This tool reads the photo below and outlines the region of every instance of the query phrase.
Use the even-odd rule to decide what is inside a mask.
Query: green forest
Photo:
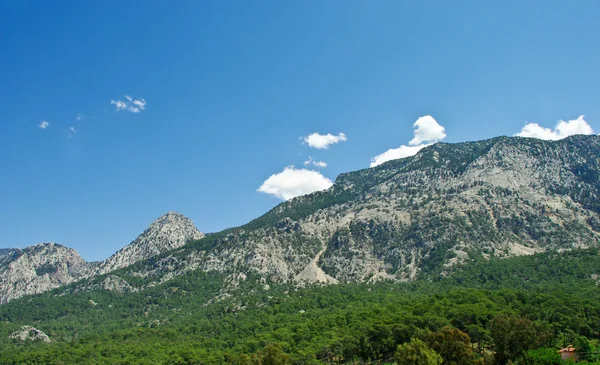
[[[122,294],[101,290],[74,292],[66,295],[60,290],[16,300],[0,307],[0,364],[256,364],[381,363],[416,364],[562,364],[559,348],[571,345],[576,347],[580,363],[600,364],[600,253],[596,248],[505,259],[474,260],[448,276],[430,276],[411,283],[380,282],[373,284],[315,285],[301,289],[264,282],[253,276],[241,281],[231,296],[219,295],[224,279],[218,275],[195,271],[143,291]],[[7,335],[24,325],[32,325],[50,336],[52,343],[10,340]]]

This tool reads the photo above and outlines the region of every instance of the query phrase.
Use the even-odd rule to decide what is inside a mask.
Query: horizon
[[[76,250],[87,261],[101,261],[129,243],[163,212],[176,211],[190,218],[200,231],[212,233],[245,224],[292,197],[328,188],[339,174],[375,166],[391,159],[409,156],[436,142],[455,143],[518,135],[556,141],[577,134],[600,133],[599,74],[600,51],[594,48],[600,3],[590,0],[573,3],[521,2],[513,0],[499,4],[426,2],[417,4],[344,2],[288,4],[269,1],[260,4],[180,3],[168,5],[154,0],[141,6],[113,1],[81,3],[71,1],[55,4],[11,1],[0,4],[0,36],[6,56],[0,62],[6,72],[2,76],[0,154],[5,177],[1,182],[0,248],[23,248],[48,240]]]

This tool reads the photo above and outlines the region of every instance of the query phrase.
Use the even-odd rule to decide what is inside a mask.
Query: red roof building
[[[566,360],[570,359],[574,361],[578,361],[579,357],[576,351],[576,348],[571,345],[570,346],[560,349],[559,352],[561,355],[562,360]]]

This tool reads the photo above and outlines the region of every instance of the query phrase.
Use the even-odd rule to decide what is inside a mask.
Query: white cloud
[[[111,104],[114,104],[116,108],[117,111],[124,109],[128,106],[127,105],[126,103],[119,100],[115,101],[116,100],[111,100]]]
[[[565,138],[572,135],[581,134],[587,134],[585,135],[593,134],[594,132],[590,125],[584,120],[584,116],[582,115],[574,120],[564,121],[562,120],[558,121],[554,129],[545,128],[536,123],[529,123],[524,126],[520,132],[515,134],[515,136],[536,138],[546,140],[557,140]]]
[[[337,134],[339,135],[334,135],[330,134],[322,135],[318,133],[313,133],[303,138],[304,142],[308,144],[311,147],[318,149],[327,149],[331,144],[335,144],[347,140],[346,134],[342,133]]]
[[[136,105],[142,110],[146,109],[145,108],[146,103],[145,99],[142,98],[138,100],[133,100],[132,103]]]
[[[302,163],[306,166],[312,165],[319,168],[323,168],[327,167],[327,163],[323,161],[316,161],[310,156],[308,157],[310,158]]]
[[[418,118],[417,121],[412,125],[417,128],[414,132],[414,138],[408,144],[412,146],[417,146],[424,143],[436,142],[442,140],[446,137],[445,128],[439,124],[432,116],[428,115]]]
[[[295,197],[327,189],[333,185],[332,181],[316,171],[304,169],[297,169],[293,166],[287,166],[282,172],[272,175],[261,185],[257,191],[269,194],[284,200],[288,200]]]
[[[39,128],[43,129],[47,129],[50,125],[50,123],[44,120],[38,125],[39,127]]]
[[[78,114],[75,118],[75,120],[79,121],[84,119],[84,116],[82,114]]]
[[[422,145],[414,146],[410,146],[402,145],[399,147],[394,149],[390,149],[383,153],[374,157],[371,162],[370,167],[374,167],[388,161],[398,159],[415,155],[419,151],[423,148],[428,146],[431,144],[424,144]]]
[[[398,148],[390,149],[383,153],[374,157],[370,163],[370,167],[374,167],[391,160],[412,156],[418,152],[423,148],[429,146],[438,141],[442,140],[446,137],[445,128],[439,124],[433,117],[428,115],[418,118],[417,121],[413,124],[414,132],[414,137],[409,143],[409,145],[402,145]]]
[[[144,98],[135,99],[128,95],[124,95],[127,101],[116,100],[111,100],[111,104],[115,105],[117,111],[122,110],[126,110],[133,113],[139,113],[144,110],[146,106],[146,102]]]

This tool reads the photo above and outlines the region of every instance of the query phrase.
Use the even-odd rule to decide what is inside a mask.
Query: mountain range
[[[0,256],[0,304],[25,295],[41,293],[83,279],[98,276],[183,246],[186,242],[204,237],[189,218],[174,212],[169,212],[154,221],[144,232],[128,245],[108,258],[100,262],[88,263],[73,249],[54,243],[42,243],[22,249],[6,249],[4,254]],[[111,286],[114,280],[109,279],[107,285]]]
[[[205,236],[183,215],[171,212],[154,221],[139,237],[109,258],[98,263],[87,263],[72,249],[53,243],[45,243],[22,249],[0,251],[0,304],[26,295],[40,293],[67,285],[65,293],[90,290],[140,291],[193,271],[218,274],[223,279],[221,295],[228,296],[250,277],[267,286],[283,283],[301,287],[310,284],[360,283],[387,280],[402,282],[447,276],[466,262],[477,259],[504,258],[548,251],[560,251],[600,246],[600,136],[578,136],[555,141],[510,137],[500,137],[482,141],[453,144],[439,143],[423,149],[413,156],[388,162],[376,167],[339,175],[331,188],[285,201],[260,217],[242,226]]]

